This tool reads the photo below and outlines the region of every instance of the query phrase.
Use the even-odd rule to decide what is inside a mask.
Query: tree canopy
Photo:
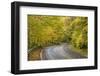
[[[87,36],[88,30],[87,32],[88,28],[88,19],[87,17],[71,16],[50,16],[34,15],[28,15],[28,49],[35,48],[37,48],[42,47],[40,48],[47,46],[54,45],[62,43],[69,43],[73,45],[75,47],[81,49],[87,49],[88,40]]]

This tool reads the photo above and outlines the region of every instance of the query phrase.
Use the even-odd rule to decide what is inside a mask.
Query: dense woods
[[[66,43],[70,44],[77,49],[86,49],[83,51],[87,52],[88,40],[87,36],[88,30],[88,19],[87,17],[71,16],[50,16],[34,15],[28,15],[28,49],[30,49],[34,48],[32,49],[47,47],[45,46],[58,45],[61,43]]]

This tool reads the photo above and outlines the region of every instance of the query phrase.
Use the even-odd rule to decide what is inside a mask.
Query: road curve
[[[68,45],[64,43],[64,44],[52,46],[44,48],[42,52],[41,53],[41,60],[50,60],[63,59],[72,59],[81,58],[85,58],[87,57],[82,56],[81,55],[77,53],[72,51],[69,47],[69,45]]]

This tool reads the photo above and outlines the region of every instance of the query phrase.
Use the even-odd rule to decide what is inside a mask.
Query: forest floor
[[[29,51],[28,54],[28,59],[29,61],[36,60],[41,60],[40,53],[41,53],[41,49],[34,49],[36,50]]]

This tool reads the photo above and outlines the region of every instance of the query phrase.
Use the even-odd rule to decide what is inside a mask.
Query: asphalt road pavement
[[[70,47],[69,49],[69,45],[68,45],[64,43],[64,44],[52,46],[44,48],[42,52],[41,53],[41,60],[50,60],[63,59],[74,59],[83,58],[87,58],[83,56],[82,56],[78,53],[74,52]]]

